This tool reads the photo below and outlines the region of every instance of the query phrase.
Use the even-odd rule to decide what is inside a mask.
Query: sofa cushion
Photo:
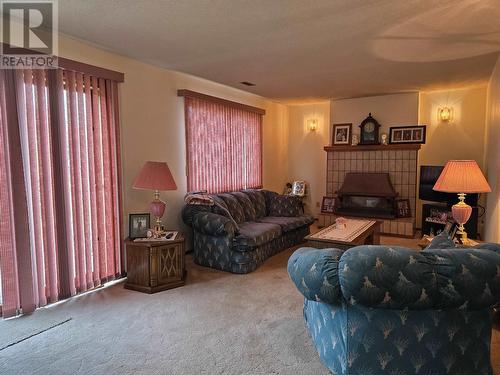
[[[245,218],[245,221],[254,221],[256,218],[256,214],[254,206],[248,195],[242,192],[231,192],[233,193],[229,193],[234,196],[238,201],[241,206],[242,206]]]
[[[274,198],[280,194],[277,193],[272,191],[266,190],[261,190],[265,200],[266,209],[265,216],[270,216],[270,211],[271,203]]]
[[[254,247],[259,246],[280,237],[282,232],[280,226],[276,224],[252,222],[244,222],[239,225],[239,235],[235,238],[235,242],[238,246],[237,250],[247,250]]]
[[[309,215],[300,215],[302,216],[288,217],[283,217],[269,216],[258,219],[256,221],[264,223],[268,223],[280,225],[283,232],[288,232],[297,228],[304,226],[308,226],[314,222],[314,218]]]
[[[266,201],[265,196],[263,191],[257,190],[244,190],[243,192],[247,195],[252,202],[255,210],[256,216],[256,218],[260,218],[266,216],[267,212],[266,211]]]
[[[300,216],[302,209],[302,205],[301,198],[297,196],[283,195],[276,195],[270,200],[269,216],[286,217]]]
[[[244,222],[245,220],[245,216],[243,208],[236,197],[228,193],[224,193],[218,195],[224,202],[226,205],[229,212],[233,218],[238,224]]]

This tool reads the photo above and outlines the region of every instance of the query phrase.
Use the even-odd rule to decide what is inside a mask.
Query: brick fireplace
[[[398,145],[327,146],[323,149],[327,152],[327,177],[326,186],[327,196],[336,197],[339,190],[343,184],[346,174],[351,173],[388,173],[393,187],[398,194],[398,199],[409,199],[412,217],[408,218],[391,219],[385,218],[377,219],[383,221],[381,233],[407,237],[413,237],[415,228],[416,191],[417,181],[417,161],[420,145]],[[319,224],[325,226],[332,224],[338,215],[332,214],[319,214]]]

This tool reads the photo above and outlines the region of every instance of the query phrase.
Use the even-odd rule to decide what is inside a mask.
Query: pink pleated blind
[[[121,234],[121,204],[117,82],[71,71],[18,70],[0,75],[1,86],[0,119],[2,150],[0,154],[0,173],[2,180],[0,191],[0,209],[10,214],[10,221],[0,224],[0,266],[3,316],[11,316],[19,312],[29,312],[36,308],[89,289],[120,276],[122,271]],[[16,201],[24,200],[27,221],[22,221],[23,212],[13,208],[19,191],[26,193]],[[24,243],[15,243],[20,233],[29,239]],[[24,178],[14,180],[15,172],[19,171]],[[9,86],[10,78],[14,83]]]
[[[208,100],[185,96],[185,109],[187,156],[187,173],[188,191],[198,191],[205,190],[211,193],[262,187],[262,114]]]

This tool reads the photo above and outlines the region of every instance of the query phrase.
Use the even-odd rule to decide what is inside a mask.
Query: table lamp
[[[165,233],[161,219],[165,213],[166,204],[160,198],[160,191],[174,190],[178,189],[169,168],[166,162],[161,162],[147,161],[142,168],[135,180],[133,184],[133,189],[141,189],[154,190],[154,199],[150,205],[150,209],[156,219],[154,230],[154,237],[160,237]]]
[[[472,207],[465,203],[465,197],[467,193],[482,193],[491,192],[491,189],[476,161],[472,160],[451,160],[448,161],[435,184],[433,190],[449,193],[458,193],[459,202],[452,206],[452,216],[459,225],[458,232],[462,238],[462,243],[467,243],[467,235],[464,228],[464,224],[469,220],[472,212]]]

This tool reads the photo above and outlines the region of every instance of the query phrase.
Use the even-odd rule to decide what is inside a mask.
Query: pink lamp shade
[[[175,181],[166,162],[161,162],[147,161],[144,165],[133,183],[133,188],[138,189],[156,190],[160,191],[171,190],[176,190],[177,188]]]
[[[459,225],[459,229],[458,233],[462,235],[462,241],[464,244],[467,240],[467,235],[464,228],[472,213],[472,207],[465,203],[465,195],[468,193],[484,193],[492,191],[478,165],[475,160],[450,160],[445,166],[433,188],[433,190],[451,193],[458,193],[459,202],[452,206],[452,216]]]
[[[482,193],[491,192],[491,189],[476,161],[472,160],[450,160],[445,166],[433,188],[433,190],[451,193]]]

